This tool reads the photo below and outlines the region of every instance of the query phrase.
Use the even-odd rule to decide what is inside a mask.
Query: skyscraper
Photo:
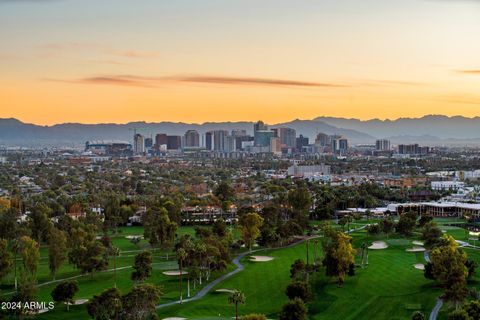
[[[213,150],[213,132],[211,131],[209,131],[205,133],[205,146],[206,150]]]
[[[199,133],[195,130],[189,130],[185,133],[184,137],[185,145],[186,148],[198,148],[200,145],[200,137]]]
[[[167,149],[170,150],[177,150],[181,148],[181,136],[172,136],[168,135],[167,138]]]
[[[305,147],[308,146],[309,142],[309,138],[308,137],[304,137],[302,134],[297,138],[296,139],[296,148],[298,152],[302,152],[303,150],[304,145]]]
[[[218,151],[225,151],[226,138],[228,135],[228,131],[224,130],[216,130],[214,131],[213,132],[213,150]]]
[[[254,124],[254,134],[257,131],[263,131],[268,130],[268,128],[263,121],[258,121],[258,122]]]
[[[331,144],[332,152],[337,155],[345,155],[348,150],[348,140],[341,136],[335,135],[331,137]]]
[[[255,132],[254,143],[255,146],[262,147],[266,147],[270,146],[270,140],[273,136],[274,138],[274,132],[269,130],[260,130]]]
[[[391,145],[390,140],[384,139],[378,139],[380,140],[376,140],[376,150],[381,151],[388,151],[391,149]]]
[[[141,154],[143,154],[145,151],[145,147],[144,136],[140,134],[135,134],[134,137],[134,153],[138,155]]]
[[[290,148],[294,148],[296,144],[296,132],[295,130],[291,128],[282,127],[278,129],[278,135],[280,139],[280,143]]]
[[[327,134],[323,133],[318,133],[315,140],[315,145],[318,147],[325,147],[329,145],[329,137]]]
[[[165,134],[156,134],[155,139],[154,149],[159,152],[162,147],[160,146],[167,146],[167,135]]]

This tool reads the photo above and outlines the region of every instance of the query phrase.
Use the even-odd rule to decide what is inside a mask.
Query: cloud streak
[[[474,69],[470,70],[457,70],[458,73],[474,75],[480,75],[480,69]]]
[[[146,87],[150,88],[157,87],[170,83],[194,83],[212,85],[245,86],[260,86],[283,87],[288,87],[335,88],[348,87],[347,85],[328,83],[312,82],[292,80],[264,78],[248,77],[231,77],[221,76],[199,75],[173,76],[161,77],[126,75],[105,75],[89,77],[75,80],[58,80],[46,79],[50,81],[56,81],[69,83],[92,84],[103,84],[125,86]]]

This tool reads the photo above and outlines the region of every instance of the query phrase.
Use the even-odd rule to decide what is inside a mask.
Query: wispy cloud
[[[65,80],[45,79],[51,81],[57,81],[69,83],[92,84],[102,84],[126,86],[147,87],[158,87],[170,83],[195,83],[213,85],[246,86],[262,86],[285,87],[320,87],[331,88],[348,87],[347,85],[331,83],[290,80],[252,77],[232,77],[220,76],[200,75],[168,76],[161,77],[151,76],[123,75],[103,75],[99,76],[88,77],[74,80]]]
[[[472,69],[470,70],[455,70],[459,73],[466,74],[476,75],[480,75],[480,69]]]
[[[275,79],[266,78],[234,77],[210,76],[179,76],[171,78],[171,79],[182,82],[184,82],[214,84],[237,85],[253,85],[276,86],[310,87],[346,87],[346,85],[330,83],[311,82],[291,80]]]

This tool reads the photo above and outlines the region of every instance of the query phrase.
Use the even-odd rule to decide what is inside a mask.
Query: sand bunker
[[[265,256],[250,256],[250,260],[254,262],[265,262],[270,261],[274,259],[273,257]]]
[[[425,270],[425,265],[420,263],[416,264],[415,263],[414,268],[421,270]]]
[[[367,247],[370,249],[377,250],[384,249],[388,248],[388,246],[385,242],[381,241],[374,241],[371,246]]]
[[[129,235],[124,238],[129,239],[134,239],[136,238],[143,239],[143,235]]]
[[[424,246],[424,242],[420,241],[412,241],[412,244],[418,246]]]
[[[233,293],[234,291],[235,290],[227,289],[219,289],[215,290],[215,292],[224,293]]]
[[[415,247],[407,249],[405,250],[408,252],[423,252],[427,250],[424,247],[416,246]]]
[[[76,300],[72,303],[74,304],[66,303],[64,304],[75,305],[81,305],[86,303],[87,301],[88,303],[88,299],[80,299]]]
[[[167,271],[163,272],[164,275],[171,276],[179,276],[180,274],[184,275],[188,274],[188,272],[187,271],[183,271],[180,273],[180,270],[170,270],[172,271]]]

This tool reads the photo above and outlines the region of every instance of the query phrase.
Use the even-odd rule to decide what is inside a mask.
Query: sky
[[[480,116],[480,1],[472,0],[137,0],[0,0],[0,118],[14,117],[25,122],[47,125],[68,122],[95,123],[123,123],[131,121],[170,121],[194,123],[213,121],[263,120],[270,123],[327,116],[367,119],[395,119],[401,117],[418,117],[430,114]]]

